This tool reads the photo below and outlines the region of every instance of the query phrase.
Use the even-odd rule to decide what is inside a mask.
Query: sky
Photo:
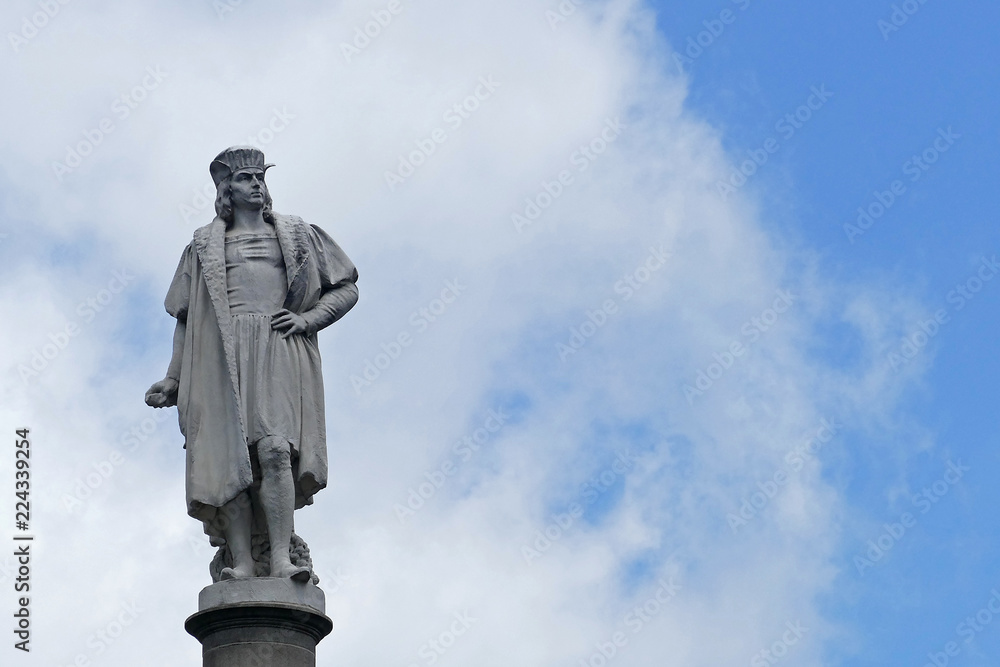
[[[296,518],[296,531],[308,543],[335,629],[319,646],[317,665],[524,665],[534,667],[995,665],[1000,644],[1000,593],[995,388],[1000,261],[994,201],[999,7],[990,3],[717,0],[709,3],[568,0],[487,2],[187,0],[175,3],[12,0],[1,8],[4,106],[0,107],[0,303],[3,311],[0,423],[9,435],[0,462],[0,614],[9,621],[3,664],[104,666],[197,664],[201,647],[182,629],[209,577],[213,547],[184,509],[184,445],[174,408],[157,411],[143,404],[144,391],[166,371],[173,325],[162,299],[191,233],[215,216],[208,164],[226,146],[251,143],[265,152],[274,208],[324,228],[358,266],[360,303],[321,334],[331,483]],[[31,534],[30,653],[15,649],[16,537]],[[28,429],[30,526],[16,529],[16,451]]]

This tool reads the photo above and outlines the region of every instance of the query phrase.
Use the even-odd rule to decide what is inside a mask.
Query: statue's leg
[[[225,520],[223,531],[232,558],[233,568],[224,568],[220,574],[223,580],[236,578],[252,577],[254,573],[254,563],[251,551],[251,529],[252,513],[248,493],[244,491],[220,509],[221,517]]]
[[[289,547],[292,531],[295,496],[291,465],[290,443],[281,438],[269,436],[260,440],[256,446],[261,473],[259,496],[268,530],[271,558],[271,577],[289,577],[298,581],[307,581],[311,576],[308,568],[293,566],[290,560]]]

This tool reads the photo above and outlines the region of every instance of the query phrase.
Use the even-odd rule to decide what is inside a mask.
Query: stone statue
[[[222,151],[209,166],[217,189],[216,218],[197,230],[183,253],[165,300],[166,311],[177,320],[171,360],[165,378],[153,384],[145,395],[146,404],[159,409],[176,405],[186,450],[186,496],[189,515],[202,521],[213,545],[221,547],[211,567],[214,581],[266,576],[316,583],[306,545],[293,531],[293,511],[313,502],[313,495],[327,485],[328,468],[325,435],[324,398],[317,332],[344,316],[358,301],[357,269],[329,235],[297,217],[274,213],[264,175],[269,167],[261,150],[240,145]]]

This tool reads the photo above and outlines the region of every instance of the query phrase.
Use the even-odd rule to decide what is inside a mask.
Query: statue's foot
[[[220,571],[220,579],[224,581],[234,579],[247,578],[252,576],[252,572],[245,568],[238,567],[234,568],[226,567]]]
[[[274,569],[271,574],[271,577],[288,578],[300,583],[306,583],[310,581],[312,574],[309,568],[304,566],[295,566],[289,563],[288,565]]]

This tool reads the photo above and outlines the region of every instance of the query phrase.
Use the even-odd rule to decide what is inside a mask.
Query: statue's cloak
[[[166,311],[186,325],[177,403],[180,428],[186,442],[186,496],[189,515],[205,522],[207,534],[218,535],[222,532],[211,524],[218,509],[254,484],[247,434],[247,425],[243,423],[235,347],[226,286],[225,221],[217,216],[213,222],[196,230],[192,241],[185,249],[165,299]],[[324,231],[293,216],[274,214],[274,226],[285,263],[288,289],[283,308],[304,316],[308,325],[306,335],[315,343],[316,332],[345,314],[357,302],[357,270],[345,253]],[[298,456],[292,466],[296,490],[296,508],[312,502],[312,494],[326,486],[328,474],[324,424],[303,433],[303,441],[291,443]],[[316,378],[319,386],[306,388],[319,404],[322,416],[323,388],[321,378]]]

